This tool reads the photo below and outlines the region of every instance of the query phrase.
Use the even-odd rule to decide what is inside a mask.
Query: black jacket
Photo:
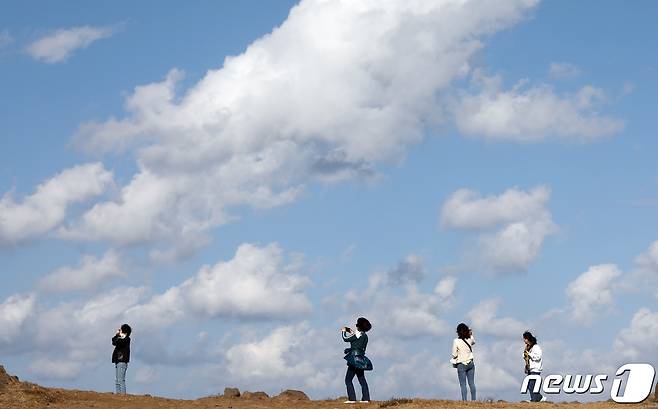
[[[112,339],[112,343],[115,347],[112,356],[112,363],[117,363],[121,362],[128,363],[130,359],[130,338],[131,337],[127,336],[123,339],[116,335]]]

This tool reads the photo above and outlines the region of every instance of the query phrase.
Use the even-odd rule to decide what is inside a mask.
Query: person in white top
[[[451,362],[457,370],[458,377],[460,385],[462,400],[467,401],[467,381],[471,394],[471,400],[476,401],[476,389],[474,380],[475,370],[473,348],[475,341],[472,330],[464,323],[460,323],[457,327],[457,337],[453,341]]]
[[[533,374],[540,375],[543,368],[542,359],[543,355],[541,347],[538,345],[536,337],[530,332],[526,330],[523,335],[525,346],[523,355],[525,364],[525,373],[529,375]],[[541,402],[546,401],[546,398],[542,396],[539,392],[535,393],[534,390],[536,382],[533,378],[528,383],[528,389],[531,397],[530,402]]]

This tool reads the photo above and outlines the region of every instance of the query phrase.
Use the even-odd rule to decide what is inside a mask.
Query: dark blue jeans
[[[543,397],[540,392],[535,393],[533,392],[536,385],[536,380],[531,378],[528,382],[528,389],[530,396],[532,402],[539,402],[542,398]],[[537,372],[530,372],[530,374],[535,374],[539,375],[541,373]]]
[[[361,386],[362,392],[362,401],[370,401],[369,388],[364,374],[364,370],[355,368],[348,366],[347,372],[345,377],[345,381],[347,389],[348,396],[348,400],[352,401],[356,401],[356,395],[355,390],[353,384],[353,379],[355,375],[356,375]]]
[[[457,367],[458,378],[459,380],[462,398],[463,402],[467,400],[467,389],[466,385],[467,381],[470,389],[471,394],[471,398],[474,402],[476,399],[476,389],[474,379],[475,373],[475,369],[474,362],[472,361],[466,365],[460,362]]]

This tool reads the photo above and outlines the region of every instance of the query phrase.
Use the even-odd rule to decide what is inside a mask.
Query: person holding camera
[[[473,348],[475,341],[472,330],[464,323],[460,323],[456,328],[457,336],[453,341],[452,352],[452,358],[450,361],[457,370],[458,378],[460,385],[462,400],[467,401],[467,380],[471,395],[471,400],[476,401],[476,389],[474,380],[475,370]]]
[[[543,355],[542,349],[538,344],[537,338],[529,331],[523,332],[523,338],[525,346],[523,354],[525,365],[525,372],[527,375],[534,374],[541,374],[543,367],[542,361]],[[534,391],[536,384],[535,378],[528,381],[528,389],[531,397],[530,402],[546,402],[546,397],[542,396],[540,392],[535,393]]]
[[[347,372],[345,378],[345,383],[347,388],[348,400],[343,403],[350,404],[357,403],[355,390],[353,384],[353,378],[356,375],[361,386],[362,392],[362,398],[360,403],[370,403],[369,387],[365,378],[364,371],[373,369],[371,361],[365,355],[368,342],[368,337],[366,333],[373,327],[366,318],[361,317],[357,319],[355,331],[348,327],[341,328],[342,339],[346,342],[350,342],[350,348],[345,349],[345,355],[344,359],[347,360]]]
[[[126,394],[125,378],[128,364],[130,359],[130,336],[132,329],[128,324],[122,324],[112,339],[112,345],[115,347],[112,356],[112,361],[115,365],[115,374],[116,394]]]

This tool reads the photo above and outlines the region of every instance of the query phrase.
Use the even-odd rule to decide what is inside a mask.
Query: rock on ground
[[[0,364],[0,390],[4,390],[11,386],[19,383],[19,381],[18,377],[9,375],[6,371],[4,367]]]
[[[309,398],[304,392],[296,390],[285,390],[278,395],[277,398],[281,399],[290,400],[310,400]]]
[[[269,399],[269,395],[267,395],[267,393],[260,391],[254,392],[244,391],[246,392],[242,393],[241,397],[245,399],[249,399],[264,400]]]
[[[224,390],[224,394],[223,396],[227,398],[237,398],[241,396],[240,392],[238,388],[226,387]]]

